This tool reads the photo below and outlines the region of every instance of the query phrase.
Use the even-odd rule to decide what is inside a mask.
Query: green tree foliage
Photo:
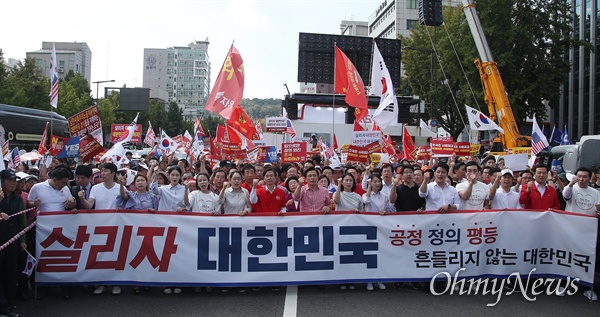
[[[1,102],[6,99],[7,90],[8,76],[8,69],[7,69],[5,64],[3,63],[5,62],[2,49],[0,49],[0,102]]]
[[[119,98],[120,96],[118,92],[114,92],[107,98],[100,98],[98,109],[102,124],[103,133],[106,134],[110,133],[111,129],[111,125],[114,123],[124,123],[121,121],[117,121],[117,110],[119,106]]]
[[[225,124],[225,120],[221,117],[217,115],[213,114],[206,113],[203,118],[200,119],[202,127],[206,134],[210,133],[213,137],[216,135],[216,131],[218,123],[219,124],[223,125]]]
[[[168,104],[167,114],[166,119],[167,117],[167,121],[162,128],[165,130],[168,135],[173,136],[180,134],[183,123],[183,111],[174,101]]]
[[[68,118],[76,114],[93,105],[89,84],[85,78],[80,74],[75,74],[71,69],[67,74],[64,79],[59,81],[59,96],[58,105],[56,112]]]
[[[537,113],[541,117],[546,111],[542,101],[549,101],[551,108],[558,103],[559,87],[567,78],[570,65],[564,57],[570,47],[581,43],[570,38],[570,8],[564,0],[490,0],[476,2],[479,16],[491,50],[500,70],[517,123],[523,122],[527,116]],[[421,51],[403,50],[403,61],[410,91],[426,100],[428,116],[437,118],[443,128],[450,132],[452,136],[457,137],[464,128],[463,119],[468,125],[464,104],[481,109],[484,113],[488,113],[488,108],[484,101],[479,73],[473,61],[479,57],[462,8],[458,7],[443,7],[445,26],[438,28],[419,26],[412,30],[411,37],[403,40],[405,46],[429,50],[436,49],[438,55],[435,61],[432,80],[431,67],[431,54]],[[473,90],[473,95],[466,80],[467,77]],[[461,70],[461,63],[466,73],[466,78]],[[439,68],[438,57],[444,72]]]
[[[23,62],[19,62],[15,69],[9,71],[6,80],[0,100],[1,103],[30,108],[45,110],[50,110],[49,96],[50,82],[48,78],[44,77],[40,70],[37,69],[34,59],[28,58]]]
[[[251,99],[245,98],[239,103],[246,112],[253,120],[262,119],[268,117],[272,117],[281,116],[282,110],[282,99],[272,99],[274,98],[264,99],[255,98]]]

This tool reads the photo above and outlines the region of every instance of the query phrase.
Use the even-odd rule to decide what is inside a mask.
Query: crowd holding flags
[[[238,149],[253,153],[257,150],[251,140],[262,140],[262,125],[260,120],[253,121],[240,105],[243,94],[245,78],[243,60],[236,48],[231,45],[206,104],[205,109],[215,113],[226,119],[226,125],[218,127],[215,140],[210,136],[211,154],[221,156],[223,143],[239,144]],[[335,69],[334,92],[345,94],[345,102],[355,109],[354,131],[365,131],[369,122],[365,119],[368,113],[368,101],[363,81],[355,66],[341,49],[335,45]],[[398,118],[398,105],[391,77],[377,44],[373,41],[373,54],[370,93],[380,97],[380,102],[372,117],[371,131],[382,131]],[[204,152],[203,138],[205,134],[199,119],[195,119],[193,135],[186,131],[184,135],[171,138],[162,129],[158,138],[150,124],[143,142],[168,155],[181,147],[193,159]],[[554,126],[550,143],[546,138],[534,119],[534,129],[532,133],[532,143],[533,153],[537,154],[551,144],[572,144],[565,125],[564,132]],[[496,130],[505,133],[499,126],[483,113],[465,105],[471,130]],[[120,161],[126,151],[124,146],[132,138],[137,116],[119,141],[103,155],[101,160],[109,158],[115,162]],[[57,108],[58,92],[58,81],[56,53],[53,46],[51,61],[51,91],[50,96],[52,107]],[[403,126],[402,140],[404,158],[415,159],[416,147],[406,127]],[[328,159],[338,149],[337,138],[333,133],[333,147],[327,141],[319,140],[319,147]],[[389,134],[381,138],[381,151],[392,155],[395,151]],[[10,157],[11,166],[19,163],[18,149],[8,152],[8,141],[3,146],[4,157]],[[290,135],[293,142],[297,135],[292,120],[286,117],[286,125],[284,133]],[[38,148],[39,153],[45,153],[47,124]],[[420,118],[420,128],[434,134],[426,123]]]

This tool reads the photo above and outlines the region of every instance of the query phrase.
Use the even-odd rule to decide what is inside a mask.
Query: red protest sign
[[[53,157],[54,156],[58,155],[63,149],[64,148],[64,144],[70,139],[68,138],[64,138],[53,135],[51,135],[50,148],[50,153]]]
[[[452,138],[450,137],[443,137],[441,138],[432,138],[430,143],[431,147],[431,153],[435,155],[450,155],[454,154],[454,142]]]
[[[431,149],[429,146],[423,145],[418,148],[417,157],[418,160],[429,160],[431,157]]]
[[[124,132],[125,131],[126,131],[130,124],[112,124],[111,127],[111,142],[114,143],[118,142],[122,136]],[[142,139],[141,137],[142,133],[142,125],[140,124],[136,124],[136,128],[135,128],[133,136],[130,141],[130,143],[140,143]]]
[[[105,150],[90,134],[80,139],[80,157],[84,163],[91,159]]]
[[[294,163],[298,163],[306,160],[307,153],[307,149],[306,147],[307,143],[303,142],[295,142],[291,143],[282,143],[282,164],[287,162]]]
[[[470,142],[455,142],[454,145],[454,153],[458,156],[469,156],[471,155],[470,150],[471,152],[471,147]]]
[[[103,129],[102,128],[100,117],[97,106],[93,106],[82,111],[72,116],[68,120],[71,137],[78,136],[81,138],[88,134],[94,134],[95,131]]]
[[[365,146],[349,145],[348,152],[347,161],[353,161],[366,163],[370,154],[373,153],[380,152],[381,148],[378,142],[373,142]]]

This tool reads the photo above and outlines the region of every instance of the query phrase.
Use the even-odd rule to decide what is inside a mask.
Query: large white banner
[[[38,216],[36,257],[38,261],[36,281],[42,284],[125,284],[201,286],[205,285],[220,286],[317,284],[384,281],[426,281],[439,273],[446,272],[452,276],[459,272],[461,277],[505,277],[517,272],[525,276],[579,278],[583,284],[592,285],[594,272],[597,223],[597,218],[561,212],[510,211],[458,212],[445,214],[431,213],[356,214],[346,213],[324,215],[311,213],[289,213],[283,216],[214,216],[196,213],[166,213],[89,211],[77,214],[61,213],[43,213]]]

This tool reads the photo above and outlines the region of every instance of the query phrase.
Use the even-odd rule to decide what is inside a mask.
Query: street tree
[[[517,124],[521,123],[534,113],[543,119],[546,101],[553,108],[558,102],[560,85],[566,81],[570,67],[565,57],[570,47],[586,44],[571,38],[571,9],[565,0],[490,0],[476,2],[478,13],[491,50],[504,82]],[[458,136],[467,122],[464,104],[477,108],[488,115],[478,70],[472,62],[479,57],[464,14],[461,7],[444,7],[443,12],[445,25],[438,28],[419,26],[412,30],[410,38],[403,39],[403,45],[410,47],[436,51],[434,69],[430,67],[431,55],[422,51],[410,50],[403,50],[403,61],[408,83],[413,93],[427,100],[427,111],[429,116],[437,118],[440,125],[454,137]],[[464,69],[466,77],[461,69],[461,64]]]

